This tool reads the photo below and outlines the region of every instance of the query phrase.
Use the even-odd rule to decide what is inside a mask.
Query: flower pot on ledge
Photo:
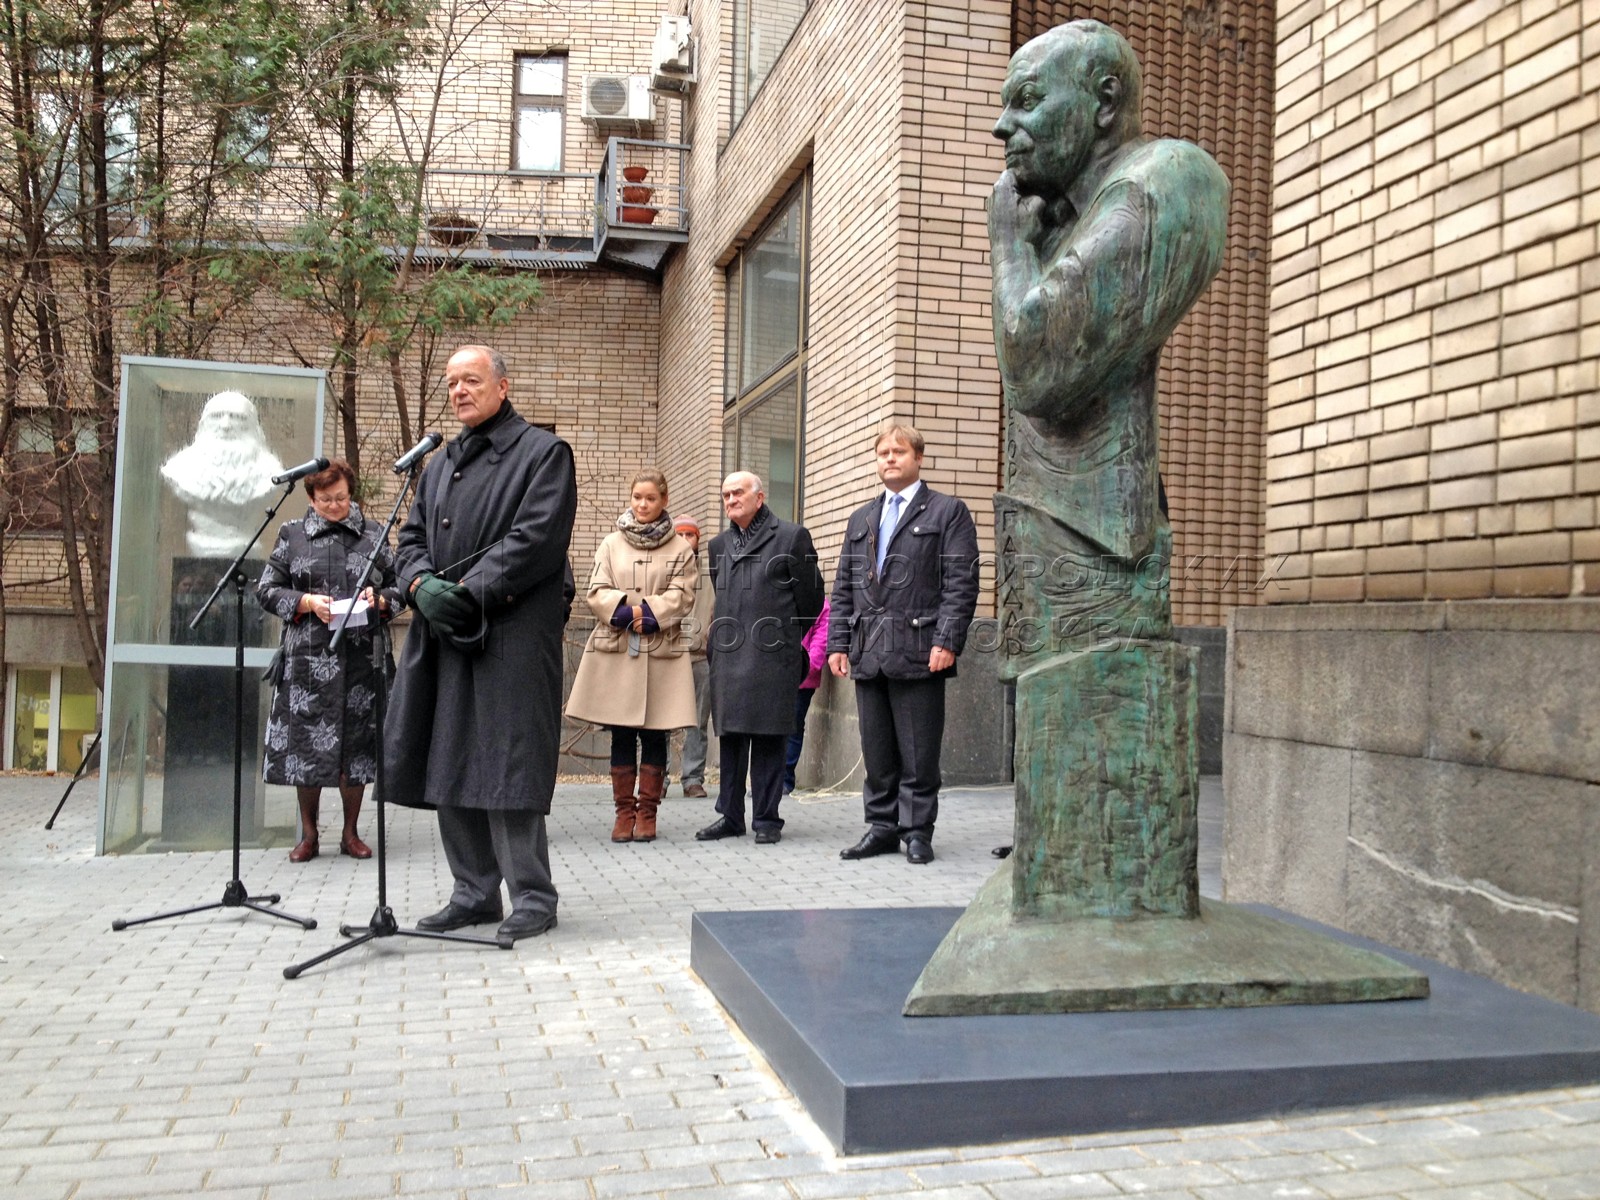
[[[630,183],[640,183],[648,176],[648,168],[641,165],[629,165],[622,168],[623,178]]]
[[[437,244],[448,247],[464,246],[474,241],[479,232],[479,226],[474,220],[456,211],[445,211],[430,214],[427,224],[429,236]]]
[[[621,208],[621,222],[632,224],[653,224],[658,214],[658,209],[654,207],[631,205],[624,204]]]
[[[622,186],[620,190],[622,200],[625,204],[638,205],[647,205],[653,194],[653,188],[636,184]]]

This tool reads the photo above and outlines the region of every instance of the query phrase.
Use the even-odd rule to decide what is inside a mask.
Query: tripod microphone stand
[[[307,960],[283,968],[284,979],[296,979],[303,971],[376,939],[400,936],[490,946],[511,950],[514,940],[400,928],[386,896],[385,756],[381,742],[386,716],[388,693],[388,635],[381,622],[370,643],[376,677],[375,711],[379,743],[375,761],[376,860],[378,884],[377,906],[365,926],[340,925],[340,934],[349,940]],[[386,547],[406,495],[414,484],[420,460],[408,464],[406,476],[384,529],[353,593],[358,598],[365,588],[377,561],[377,552]],[[351,612],[342,613],[329,649],[338,650]]]
[[[275,893],[252,897],[240,879],[244,705],[245,653],[244,591],[249,580],[242,566],[246,556],[275,517],[282,504],[295,489],[295,480],[290,480],[256,531],[218,580],[211,594],[189,623],[189,629],[195,629],[217,599],[224,587],[231,583],[235,594],[235,717],[234,726],[232,875],[219,901],[134,919],[115,919],[111,929],[118,931],[142,924],[220,908],[243,908],[299,924],[307,931],[316,928],[316,919],[299,917],[268,906],[280,902],[281,896]]]

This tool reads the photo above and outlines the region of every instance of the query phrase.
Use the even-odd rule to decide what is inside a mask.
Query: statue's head
[[[1029,41],[1012,57],[1002,92],[1003,111],[992,132],[1005,143],[1007,165],[1021,193],[1054,197],[1065,193],[1087,166],[1099,145],[1119,146],[1141,135],[1141,72],[1131,46],[1121,35],[1097,20],[1067,22]]]
[[[261,445],[265,440],[257,410],[253,402],[240,392],[224,391],[212,396],[204,406],[196,429],[196,441],[214,440],[224,442],[246,441]]]

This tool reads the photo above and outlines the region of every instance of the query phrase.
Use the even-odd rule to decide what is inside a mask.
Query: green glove
[[[429,573],[421,576],[412,596],[412,601],[417,610],[436,631],[449,636],[457,636],[471,632],[478,623],[479,611],[477,603],[467,589],[433,574]]]

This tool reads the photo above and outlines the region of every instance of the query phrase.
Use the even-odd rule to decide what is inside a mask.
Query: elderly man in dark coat
[[[557,893],[551,878],[545,827],[555,781],[561,717],[563,598],[568,546],[577,509],[573,454],[565,442],[525,421],[510,405],[505,362],[489,347],[467,345],[450,357],[445,376],[450,402],[465,428],[423,471],[411,511],[398,536],[399,578],[421,618],[406,638],[385,738],[388,798],[408,806],[437,808],[443,848],[456,883],[449,904],[417,922],[418,929],[441,932],[502,919],[500,884],[506,883],[513,909],[497,932],[511,939],[541,934],[556,924]]]
[[[821,611],[824,589],[812,540],[806,528],[780,519],[766,506],[762,480],[749,472],[737,472],[724,481],[721,494],[732,526],[708,543],[708,566],[713,586],[716,617],[710,628],[709,653],[712,722],[720,740],[721,779],[716,807],[720,819],[695,834],[699,841],[741,836],[745,833],[745,780],[749,773],[755,842],[777,844],[784,821],[779,817],[786,740],[794,728],[795,694],[810,665],[802,641]]]

